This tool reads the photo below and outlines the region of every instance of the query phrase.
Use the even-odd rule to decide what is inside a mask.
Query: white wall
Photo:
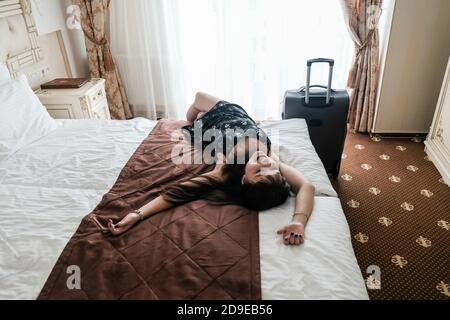
[[[89,77],[89,69],[85,44],[84,36],[82,30],[71,29],[70,31],[67,27],[63,27],[61,31],[64,41],[69,62],[71,66],[72,72],[73,77]],[[72,0],[61,0],[61,14],[67,19],[66,8],[75,2]]]
[[[31,0],[33,15],[40,38],[44,38],[52,33],[57,40],[56,32],[59,31],[63,40],[62,54],[66,55],[69,68],[67,74],[76,77],[84,77],[89,75],[86,51],[84,43],[84,36],[81,30],[73,29],[69,30],[66,25],[66,21],[67,17],[66,10],[68,6],[75,2],[72,0]],[[55,51],[54,59],[58,60],[60,53]],[[53,46],[44,40],[44,46],[48,45]],[[50,60],[52,59],[52,53],[48,52]],[[58,70],[51,70],[51,72],[60,73]]]
[[[47,81],[56,78],[67,77],[68,75],[65,65],[62,51],[61,50],[56,32],[53,32],[48,34],[39,36],[38,38],[39,44],[41,48],[41,53],[43,60],[38,65],[48,65],[50,72],[47,77]]]
[[[383,63],[385,67],[381,75],[380,90],[373,133],[423,133],[428,132],[432,121],[444,74],[447,60],[450,53],[450,0],[396,0],[395,5],[387,50]]]

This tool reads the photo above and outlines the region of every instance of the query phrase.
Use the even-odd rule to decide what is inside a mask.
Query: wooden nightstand
[[[94,78],[80,88],[74,89],[39,89],[35,91],[36,94],[51,116],[56,119],[111,119],[105,92],[105,80],[100,78]]]

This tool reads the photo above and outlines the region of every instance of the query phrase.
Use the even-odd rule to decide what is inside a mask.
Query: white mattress
[[[59,120],[60,127],[45,137],[22,149],[0,163],[0,299],[35,299],[40,291],[61,252],[83,217],[93,209],[114,183],[120,171],[139,144],[148,134],[156,122],[140,118],[127,121],[78,120]],[[317,164],[318,159],[309,140],[305,123],[299,119],[280,122],[268,122],[263,125],[266,130],[282,128],[279,142],[281,159],[297,167],[318,186],[314,212],[306,230],[306,243],[300,247],[285,247],[275,233],[276,228],[290,217],[293,209],[293,198],[280,207],[260,213],[260,240],[262,284],[262,295],[264,299],[368,299],[367,292],[352,249],[349,230],[338,199],[334,197],[335,193],[324,174],[323,167]]]

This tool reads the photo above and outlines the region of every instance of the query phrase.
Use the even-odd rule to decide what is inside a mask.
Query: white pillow
[[[0,85],[0,161],[11,155],[19,149],[41,138],[58,127],[57,123],[50,115],[29,86],[25,76],[21,75],[18,79]]]
[[[9,71],[5,65],[1,63],[0,64],[0,85],[2,85],[11,81],[11,77]]]
[[[297,169],[309,180],[314,184],[317,196],[325,195],[326,196],[337,197],[337,193],[332,186],[322,163],[313,146],[309,136],[307,125],[304,119],[288,119],[290,120],[268,121],[262,121],[261,127],[268,135],[273,145],[272,150],[279,155],[281,161]]]

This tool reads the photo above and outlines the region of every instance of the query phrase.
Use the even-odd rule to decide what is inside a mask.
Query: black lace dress
[[[237,144],[240,139],[247,137],[253,137],[258,139],[267,146],[267,151],[270,152],[271,142],[267,135],[262,129],[258,127],[254,121],[241,106],[224,101],[219,101],[215,106],[199,118],[194,121],[193,124],[182,127],[184,133],[194,146],[201,147],[203,151],[207,148],[212,151],[210,155],[214,156],[219,149],[223,154],[227,155],[233,147]]]

